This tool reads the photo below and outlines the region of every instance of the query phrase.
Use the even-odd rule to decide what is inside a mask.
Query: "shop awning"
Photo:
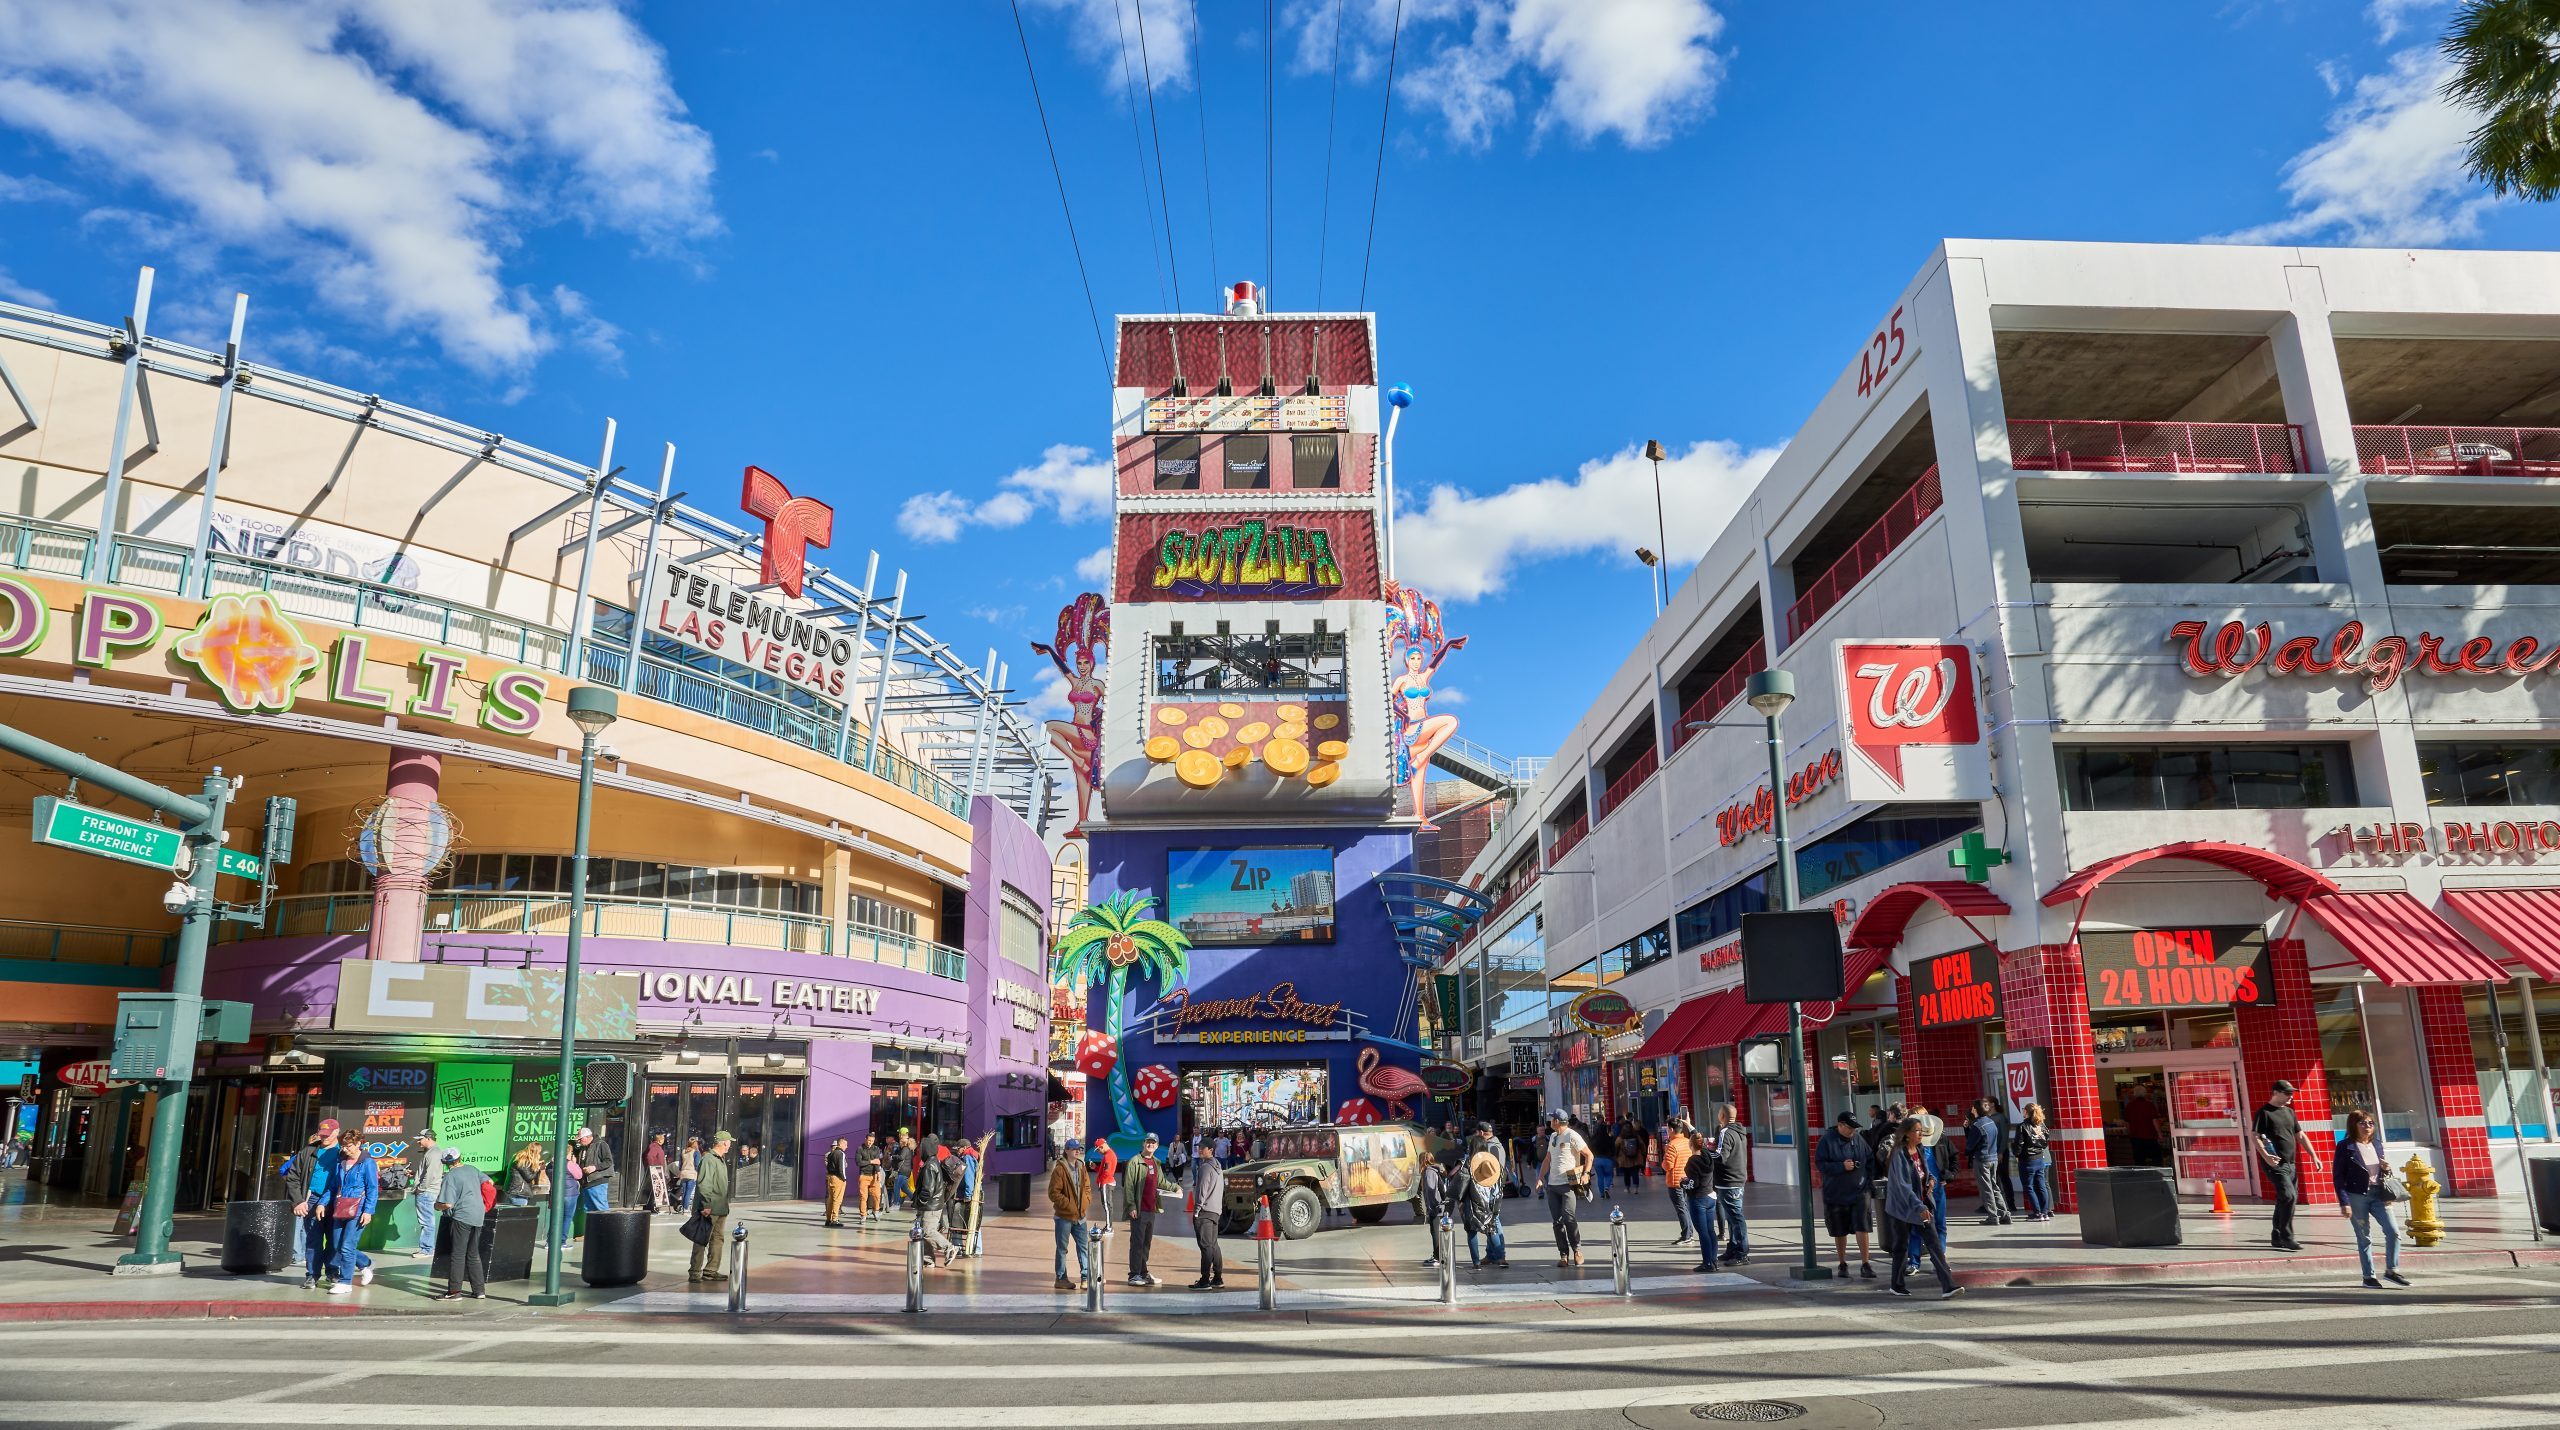
[[[2415,897],[2403,891],[2323,893],[2302,900],[2300,908],[2386,984],[2397,986],[2441,986],[2505,980],[2506,973]]]
[[[1971,926],[1972,919],[2007,915],[2012,909],[1985,886],[1962,880],[1911,881],[1890,887],[1869,900],[1843,940],[1851,950],[1871,948],[1889,951],[1898,945],[1910,920],[1924,907],[1933,905]]]
[[[1819,1019],[1808,1013],[1807,1024],[1808,1028],[1827,1025],[1847,1006],[1848,998],[1854,997],[1866,982],[1889,963],[1891,950],[1883,948],[1851,949],[1844,958],[1844,998],[1831,1006]]]
[[[1685,1001],[1672,1010],[1638,1050],[1635,1057],[1647,1059],[1671,1056],[1691,1050],[1694,1045],[1686,1040],[1709,1015],[1722,993],[1702,995]]]
[[[2216,841],[2182,841],[2117,855],[2070,875],[2041,898],[2048,907],[2083,898],[2114,875],[2159,857],[2211,863],[2258,881],[2274,897],[2288,899],[2338,893],[2337,886],[2327,876],[2299,862],[2267,850]]]
[[[2511,887],[2491,889],[2446,890],[2444,896],[2448,905],[2487,933],[2494,941],[2541,979],[2560,983],[2560,888]]]

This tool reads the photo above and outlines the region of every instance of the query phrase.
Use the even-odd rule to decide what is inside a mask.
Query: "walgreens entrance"
[[[2250,1195],[2255,1183],[2249,1163],[2241,1062],[2236,1048],[2206,1048],[2183,1051],[2153,1051],[2098,1056],[2097,1080],[2109,1165],[2171,1167],[2180,1196],[2208,1197],[2218,1180],[2232,1196]]]

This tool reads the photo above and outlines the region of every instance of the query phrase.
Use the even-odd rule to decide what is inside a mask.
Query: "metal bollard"
[[[1110,1224],[1106,1222],[1088,1225],[1088,1272],[1086,1290],[1086,1310],[1090,1313],[1100,1313],[1105,1310],[1107,1269],[1105,1251]]]
[[[907,1246],[906,1256],[905,1309],[908,1313],[921,1314],[925,1312],[923,1288],[923,1264],[925,1244],[919,1227],[912,1230]]]
[[[1258,1239],[1255,1243],[1256,1253],[1259,1308],[1265,1311],[1276,1310],[1276,1274],[1275,1255],[1276,1241]]]
[[[1455,1232],[1453,1219],[1445,1213],[1438,1218],[1434,1239],[1438,1244],[1441,1305],[1454,1307],[1457,1303],[1456,1282],[1454,1266]]]
[[[731,1313],[743,1313],[747,1307],[748,1258],[750,1241],[747,1225],[742,1222],[733,1228],[731,1235],[731,1260],[729,1270],[728,1308]]]
[[[1619,1296],[1631,1296],[1628,1231],[1622,1209],[1614,1205],[1609,1219],[1614,1289]]]

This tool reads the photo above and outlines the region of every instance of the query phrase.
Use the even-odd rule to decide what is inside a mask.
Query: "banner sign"
[[[1542,1047],[1537,1041],[1515,1038],[1510,1045],[1510,1078],[1515,1081],[1538,1079],[1543,1076]]]
[[[2264,929],[2252,925],[2084,932],[2079,937],[2091,1011],[2139,1008],[2204,1008],[2242,1004],[2264,1006],[2275,1002]]]
[[[1142,512],[1122,515],[1117,531],[1117,600],[1134,602],[1247,599],[1380,599],[1375,517],[1366,511],[1310,509],[1251,512],[1222,511]]]
[[[1348,399],[1343,395],[1308,394],[1270,395],[1241,393],[1232,395],[1166,396],[1148,398],[1144,414],[1145,430],[1152,432],[1185,431],[1224,432],[1307,432],[1348,430],[1349,424]]]
[[[1850,801],[1984,800],[1992,796],[1989,753],[1980,716],[1972,650],[1963,643],[1922,638],[1834,642],[1840,728],[1846,734],[1845,783]]]
[[[1912,962],[1910,970],[1918,1028],[1926,1030],[1984,1022],[2001,1016],[1999,957],[1994,947],[1982,945]]]
[[[349,960],[340,963],[332,1027],[342,1031],[443,1034],[453,1036],[556,1039],[559,1035],[564,983],[560,970]],[[636,973],[581,973],[576,1036],[582,1040],[627,1041],[635,1038],[641,979]]]
[[[780,679],[832,699],[843,699],[852,685],[857,654],[851,631],[801,618],[784,604],[664,558],[649,572],[640,608],[650,634]]]

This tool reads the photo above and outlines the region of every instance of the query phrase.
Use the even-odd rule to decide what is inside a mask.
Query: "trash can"
[[[2083,1168],[2074,1174],[2084,1244],[2113,1247],[2179,1246],[2183,1240],[2173,1172],[2166,1168],[2136,1167]]]
[[[220,1264],[222,1269],[233,1274],[260,1275],[271,1273],[293,1263],[302,1226],[292,1214],[293,1203],[280,1200],[257,1201],[235,1200],[227,1204]]]
[[[1027,1173],[999,1174],[996,1180],[997,1202],[999,1210],[1006,1213],[1026,1211],[1029,1207],[1031,1195],[1031,1175]]]
[[[523,1281],[530,1278],[536,1254],[538,1234],[546,1208],[539,1206],[518,1206],[502,1204],[489,1213],[490,1241],[488,1280],[495,1282]]]
[[[2539,1223],[2544,1232],[2560,1234],[2560,1155],[2528,1157],[2527,1164],[2530,1186]]]
[[[588,1212],[580,1275],[589,1286],[603,1288],[640,1284],[647,1272],[651,1214],[634,1208]]]

